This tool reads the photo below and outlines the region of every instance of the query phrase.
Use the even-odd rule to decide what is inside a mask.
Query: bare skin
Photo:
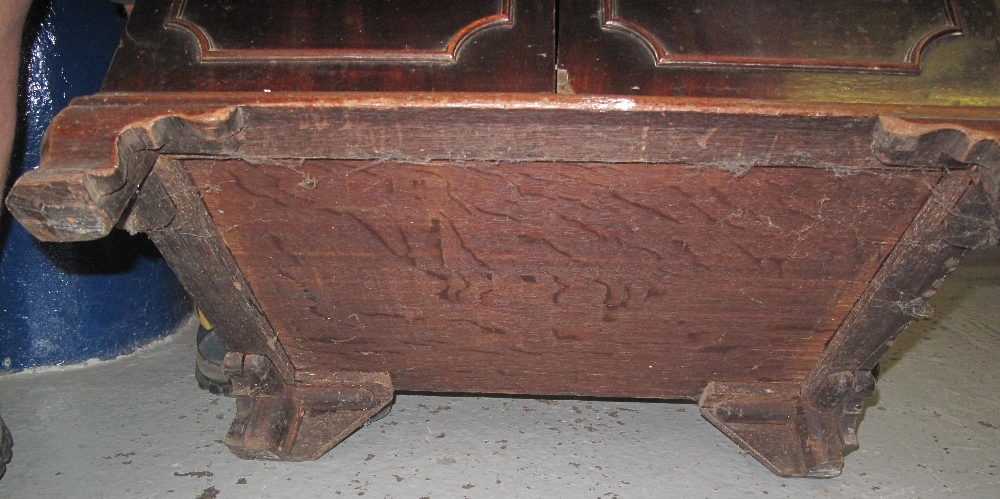
[[[16,103],[20,47],[22,31],[31,0],[1,0],[0,5],[0,195],[5,185],[8,169],[16,118]]]

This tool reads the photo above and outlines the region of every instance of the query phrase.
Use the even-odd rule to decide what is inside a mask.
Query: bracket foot
[[[874,381],[868,373],[860,373],[851,393],[836,403],[822,407],[800,396],[801,384],[794,383],[709,383],[703,393],[699,405],[703,416],[775,474],[785,477],[803,477],[828,478],[840,475],[845,454],[857,448],[855,430],[860,414],[861,402],[874,392]]]
[[[267,356],[228,353],[224,359],[223,370],[233,381],[233,394],[237,400],[237,413],[224,442],[236,456],[245,459],[296,461],[316,460],[364,424],[392,401],[393,389],[388,373],[345,372],[315,377],[307,382],[284,383]]]

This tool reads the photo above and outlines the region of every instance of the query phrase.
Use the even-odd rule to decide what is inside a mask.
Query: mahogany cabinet
[[[70,241],[100,238],[116,227],[149,235],[230,348],[223,367],[234,379],[238,413],[225,441],[242,458],[315,460],[384,407],[396,390],[696,400],[704,416],[775,473],[786,476],[836,477],[845,453],[857,447],[855,429],[879,358],[968,250],[997,243],[1000,182],[1000,20],[995,2],[983,0],[842,1],[639,0],[287,0],[139,0],[101,93],[75,101],[49,128],[41,168],[20,178],[6,202],[17,218],[41,240]]]

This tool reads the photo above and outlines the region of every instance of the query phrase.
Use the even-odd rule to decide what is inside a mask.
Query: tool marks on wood
[[[618,395],[617,383],[627,383],[636,396],[696,398],[709,380],[802,380],[840,322],[927,195],[939,173],[901,171],[893,175],[860,174],[846,177],[820,169],[756,169],[737,176],[721,169],[647,164],[456,162],[418,163],[306,160],[290,168],[281,162],[186,160],[195,185],[210,185],[201,193],[223,235],[297,369],[385,370],[399,389]],[[316,180],[313,190],[298,185],[305,174]],[[595,362],[605,363],[602,375],[585,368]],[[749,355],[718,360],[736,350]]]

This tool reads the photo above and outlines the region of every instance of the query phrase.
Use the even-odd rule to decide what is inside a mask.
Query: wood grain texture
[[[952,124],[946,120],[934,120],[885,116],[880,118],[874,136],[874,154],[886,165],[907,165],[937,168],[963,167],[972,164],[995,170],[1000,169],[1000,122],[982,120]]]
[[[161,153],[192,151],[235,157],[253,157],[435,160],[440,159],[535,161],[542,160],[685,163],[722,166],[740,169],[750,166],[808,166],[828,168],[881,167],[886,165],[871,152],[879,115],[946,118],[956,123],[989,119],[997,109],[882,106],[804,105],[733,100],[640,98],[514,94],[244,94],[169,94],[105,95],[76,100],[71,112],[59,120],[59,147],[66,150],[67,161],[77,148],[94,147],[114,153],[114,137],[86,142],[90,116],[117,118],[115,134],[129,127],[125,124],[148,128],[150,122],[162,121],[183,128],[157,140],[154,146]]]
[[[787,348],[819,354],[823,344],[812,333],[829,336],[835,328],[837,313],[844,317],[867,279],[874,273],[880,253],[893,242],[920,204],[920,189],[932,185],[940,167],[967,167],[959,162],[919,164],[932,169],[924,174],[905,166],[888,166],[884,163],[912,164],[913,159],[893,160],[894,149],[877,140],[886,122],[873,113],[896,113],[926,119],[936,113],[947,117],[950,126],[965,130],[983,130],[982,120],[990,115],[990,109],[952,109],[881,106],[827,106],[751,103],[740,101],[693,101],[565,96],[541,98],[524,95],[502,96],[437,94],[400,96],[323,94],[286,96],[206,95],[181,99],[176,95],[166,94],[158,96],[104,96],[79,100],[52,131],[48,157],[67,159],[51,162],[26,177],[15,190],[14,201],[32,203],[32,193],[47,186],[74,184],[90,195],[86,184],[73,183],[78,176],[125,177],[109,159],[124,134],[137,130],[150,137],[148,151],[166,155],[197,155],[246,160],[232,164],[268,166],[284,174],[294,193],[308,193],[329,188],[327,180],[342,174],[357,181],[379,171],[388,185],[405,185],[419,179],[431,186],[449,218],[436,218],[433,211],[410,213],[424,218],[411,220],[426,233],[405,236],[416,241],[428,238],[437,219],[437,234],[451,234],[451,247],[463,248],[464,224],[486,227],[480,235],[495,252],[485,266],[470,259],[462,271],[491,267],[528,254],[533,265],[525,271],[507,267],[495,285],[507,293],[493,293],[515,322],[522,316],[521,294],[551,305],[557,292],[573,306],[560,312],[533,312],[536,322],[549,328],[540,350],[531,344],[518,346],[528,354],[547,351],[544,342],[561,344],[559,336],[588,338],[588,332],[564,327],[580,317],[588,317],[586,324],[609,328],[615,310],[629,310],[629,320],[649,323],[652,318],[702,314],[701,331],[723,331],[743,328],[743,316],[753,330],[792,331]],[[782,259],[802,244],[788,234],[802,232],[810,217],[821,216],[815,206],[795,204],[816,202],[824,197],[804,198],[859,179],[901,182],[908,212],[890,223],[896,231],[869,236],[881,250],[855,249],[837,257],[860,269],[861,275],[816,273],[828,267],[820,261],[794,268],[796,278],[812,285],[789,284],[775,272],[772,257]],[[772,214],[749,205],[700,219],[702,226],[685,219],[681,225],[690,230],[730,223],[733,213],[763,213],[769,220],[788,218],[792,221],[774,225],[791,228],[763,247],[740,241],[707,267],[721,273],[681,274],[686,291],[663,276],[647,282],[641,280],[663,271],[649,262],[662,258],[688,266],[691,273],[703,267],[686,251],[705,234],[692,232],[679,238],[672,236],[678,229],[652,225],[659,236],[624,246],[629,228],[621,220],[657,220],[670,210],[657,203],[674,197],[705,210],[718,201],[711,192],[698,191],[705,182],[730,193],[758,192],[758,203],[778,211]],[[300,211],[314,217],[339,217],[373,230],[351,236],[369,246],[364,258],[376,258],[371,247],[395,256],[397,265],[410,265],[398,228],[408,221],[383,215],[383,220],[352,219],[341,206],[332,212],[317,211],[310,201]],[[435,269],[418,275],[429,298],[461,304],[473,291],[462,293],[465,283]],[[740,273],[762,279],[772,302],[806,306],[761,313],[738,290],[753,289],[751,283],[732,288],[730,275]],[[162,192],[146,215],[129,220],[135,230],[156,231],[173,223]],[[769,353],[779,343],[764,341],[761,352],[775,374],[801,377],[810,367],[807,360],[796,366]],[[621,198],[593,197],[589,205],[598,207],[596,218],[581,217],[587,208],[545,190],[570,185],[579,198],[614,192]],[[696,396],[708,374],[681,388],[646,387],[636,393],[643,396]],[[620,393],[620,387],[635,382],[634,373],[620,379],[605,378],[580,391],[588,393]],[[442,193],[442,180],[421,168],[449,175],[443,185],[462,184],[460,192],[446,187],[443,192],[474,193],[475,200],[459,211],[453,200]],[[756,348],[751,341],[737,342],[699,353],[707,364],[722,360],[724,353]],[[496,387],[484,380],[479,389],[546,393],[536,379],[526,378],[522,384]],[[779,188],[753,187],[770,174],[806,176],[783,184],[798,194],[786,194]],[[536,232],[517,232],[514,239],[493,232],[516,219],[525,220]],[[648,300],[650,294],[666,297],[676,309],[631,311]],[[972,143],[970,157],[992,157],[984,131]],[[542,258],[564,258],[572,272],[564,275],[554,272]],[[892,183],[875,188],[871,185],[858,186],[858,192],[876,191],[878,201],[898,188]],[[646,338],[636,344],[677,345],[680,335]],[[242,251],[271,241],[261,238],[233,244],[225,234],[223,242]],[[391,201],[382,193],[385,214],[394,209],[407,213],[408,200]],[[92,129],[106,131],[104,140],[86,140],[94,119],[112,124]],[[629,354],[639,364],[656,365],[648,348]],[[506,345],[498,339],[477,353],[487,360]],[[666,189],[662,194],[646,199],[660,177],[679,190]],[[199,178],[202,195],[210,199],[219,182]],[[680,377],[685,362],[678,362],[674,368],[660,367],[662,378]],[[701,305],[690,305],[690,298],[720,304],[719,312],[706,313]],[[484,289],[495,284],[481,270],[471,289]],[[853,212],[836,225],[843,228],[870,222],[869,217],[849,219]],[[258,222],[256,217],[246,220],[219,220],[222,229]],[[374,181],[347,187],[362,192],[384,189]],[[264,344],[273,344],[287,327],[282,324],[277,335],[257,335]],[[482,331],[481,323],[460,323],[463,331]],[[816,284],[829,279],[839,291],[833,294]],[[365,160],[326,163],[301,157]],[[504,331],[535,331],[523,325],[498,327]],[[864,199],[851,200],[830,206],[864,206]],[[537,214],[563,214],[566,218],[540,220]],[[368,324],[401,319],[375,315]],[[691,339],[690,351],[712,346]],[[281,194],[264,190],[263,198],[275,198],[280,206]],[[561,160],[570,163],[560,167],[534,160]],[[315,254],[315,250],[304,246],[288,253]],[[629,343],[622,337],[610,336],[609,345]],[[455,140],[454,127],[462,128],[466,140]],[[579,362],[592,361],[580,345]],[[829,248],[853,239],[838,236]],[[195,196],[179,206],[198,207]],[[294,234],[285,234],[276,240],[295,242]],[[630,184],[643,196],[628,197]],[[753,222],[767,235],[762,217]],[[524,200],[538,192],[544,193],[531,203]],[[358,283],[366,282],[363,273],[352,276]],[[696,203],[685,200],[693,187]],[[401,303],[407,303],[403,291],[396,289]],[[575,307],[591,307],[589,317]],[[754,367],[735,364],[733,372]],[[791,165],[819,167],[814,169],[786,168]],[[515,218],[503,222],[494,220],[510,214]],[[517,251],[496,249],[510,243]],[[256,181],[266,181],[277,174],[269,173]],[[353,319],[355,326],[362,324],[360,313]],[[565,255],[567,243],[575,260]],[[788,365],[792,374],[777,372]],[[809,229],[809,238],[823,234]],[[441,389],[459,389],[444,382]],[[558,291],[569,284],[574,292]],[[578,213],[557,203],[569,203]],[[69,160],[82,151],[77,163]],[[702,247],[697,256],[711,253]],[[738,269],[725,266],[740,261]],[[259,202],[251,196],[248,207]],[[261,280],[260,272],[248,281]],[[118,222],[109,215],[107,225]],[[821,326],[818,317],[831,322]],[[394,179],[397,174],[415,176]],[[358,171],[347,176],[344,169]]]
[[[819,411],[801,399],[798,385],[794,383],[722,383],[712,382],[706,388],[699,402],[701,413],[705,418],[775,474],[785,477],[829,478],[839,476],[843,466],[843,455],[855,449],[842,440],[838,411]],[[862,401],[874,392],[874,381],[861,396]]]
[[[862,173],[845,177],[824,170],[755,168],[740,176],[715,168],[693,169],[668,165],[353,162],[349,161],[279,161],[263,162],[187,160],[185,164],[297,372],[387,370],[397,389],[676,398],[697,398],[708,381],[801,381],[925,198],[939,172]]]
[[[154,242],[175,275],[195,301],[200,310],[209,318],[228,351],[266,356],[284,381],[289,382],[294,379],[293,367],[240,270],[237,262],[220,237],[218,229],[207,213],[205,206],[184,170],[176,160],[166,156],[159,158],[123,225],[132,232],[143,231]]]
[[[20,179],[7,203],[29,231],[49,241],[99,238],[116,225],[149,234],[230,349],[225,370],[236,378],[238,413],[226,442],[241,456],[313,460],[391,400],[392,389],[484,393],[698,399],[704,415],[779,475],[834,477],[857,442],[855,428],[875,382],[870,369],[965,251],[1000,240],[1000,47],[996,41],[999,4],[985,0],[864,0],[816,5],[795,1],[650,0],[234,1],[147,0],[136,7],[101,94],[75,101],[50,128],[41,167]]]
[[[294,157],[430,161],[439,159],[529,161],[663,162],[718,166],[737,172],[753,167],[795,165],[844,170],[884,167],[884,158],[872,154],[871,144],[879,122],[873,113],[902,114],[919,118],[942,113],[957,126],[992,115],[992,109],[796,105],[738,101],[558,96],[467,94],[157,94],[119,95],[104,94],[76,101],[52,122],[43,151],[42,167],[23,176],[7,202],[28,230],[45,240],[85,240],[104,236],[117,222],[159,154],[202,154],[242,158]],[[462,140],[456,139],[455,130],[462,130]]]
[[[225,439],[226,445],[240,458],[294,461],[309,461],[317,459],[364,424],[393,400],[393,386],[387,373],[331,372],[304,380],[283,380],[268,357],[229,351],[222,362],[223,370],[233,383],[233,392],[237,405],[237,413]]]
[[[152,0],[138,4],[130,17],[123,42],[116,54],[103,87],[104,92],[221,91],[431,91],[552,92],[554,88],[555,34],[555,3],[551,0],[408,1],[398,0],[318,2],[313,0],[216,2],[182,2],[178,0]]]
[[[913,318],[925,315],[926,302],[936,291],[968,250],[984,245],[995,230],[995,220],[980,192],[969,188],[970,176],[963,172],[949,175],[935,189],[934,199],[925,206],[887,261],[845,321],[803,388],[803,393],[810,396],[820,393],[828,376],[837,373],[872,369],[898,335]],[[826,400],[817,400],[822,405]]]

